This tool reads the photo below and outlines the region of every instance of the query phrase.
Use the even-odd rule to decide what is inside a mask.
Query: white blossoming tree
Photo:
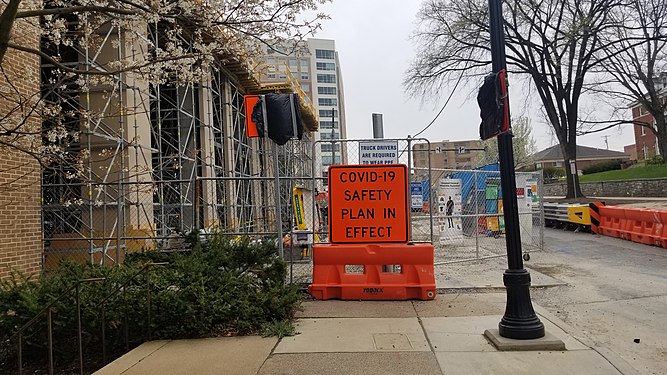
[[[27,154],[45,165],[63,161],[75,166],[88,156],[85,149],[72,153],[67,146],[79,141],[79,126],[71,124],[110,114],[77,108],[64,108],[62,104],[47,100],[51,92],[45,92],[44,83],[55,89],[67,90],[74,86],[81,96],[114,84],[114,77],[135,77],[154,85],[169,82],[183,83],[201,80],[214,62],[224,65],[228,61],[247,63],[273,46],[294,44],[315,32],[326,15],[317,12],[318,6],[327,0],[65,0],[0,0],[0,149]],[[80,62],[90,56],[72,56],[73,51],[81,51],[81,46],[101,56],[110,54],[102,46],[109,43],[110,35],[119,54],[101,57],[95,64]],[[40,71],[40,65],[49,67]]]

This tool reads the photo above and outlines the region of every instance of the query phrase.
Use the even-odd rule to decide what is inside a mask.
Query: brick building
[[[650,159],[655,156],[661,154],[655,134],[645,126],[639,124],[651,124],[655,129],[655,122],[654,118],[645,107],[636,101],[628,105],[631,109],[634,126],[634,132],[636,155],[636,160],[641,161]],[[663,101],[667,95],[667,72],[662,72],[659,76],[654,78],[654,82],[658,97],[662,97]]]
[[[630,160],[630,156],[626,153],[612,150],[601,149],[578,145],[576,147],[576,164],[578,171],[594,164],[616,160],[623,161]],[[544,150],[540,151],[533,155],[533,167],[538,170],[547,167],[555,167],[564,168],[564,159],[559,145],[555,145]]]
[[[635,142],[635,151],[638,162],[639,161],[650,159],[656,155],[660,155],[660,152],[655,134],[651,130],[644,126],[639,125],[636,123],[647,123],[654,124],[654,118],[642,105],[636,105],[632,107],[633,122],[636,124],[633,126]]]
[[[7,278],[13,270],[26,274],[34,274],[41,271],[43,249],[42,242],[40,200],[40,164],[28,154],[17,149],[33,150],[35,146],[33,136],[2,136],[2,144],[10,144],[18,147],[0,146],[0,279]],[[39,59],[36,55],[8,49],[2,64],[3,71],[14,85],[9,85],[4,75],[0,75],[0,116],[3,120],[0,124],[0,131],[7,133],[16,129],[23,119],[28,119],[19,130],[30,133],[39,130],[40,123],[37,117],[26,114],[20,104],[40,91],[40,72]],[[39,31],[27,21],[18,20],[14,25],[11,42],[38,49],[39,43]]]
[[[636,146],[636,144],[632,144],[630,145],[624,146],[624,152],[630,156],[630,160],[635,162],[638,160],[638,156]]]
[[[412,146],[414,158],[414,168],[428,168],[428,153],[430,152],[431,156],[431,167],[437,169],[471,169],[477,167],[483,155],[481,140],[471,140],[453,141],[445,140],[443,141],[430,143],[430,151],[427,143],[418,143]]]

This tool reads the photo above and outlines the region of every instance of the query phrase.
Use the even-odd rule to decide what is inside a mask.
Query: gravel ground
[[[531,291],[533,301],[548,309],[598,345],[606,347],[620,355],[642,374],[667,374],[667,273],[667,249],[638,244],[618,239],[583,233],[575,233],[558,230],[546,229],[545,234],[546,250],[533,255],[527,267],[567,283],[567,285]]]

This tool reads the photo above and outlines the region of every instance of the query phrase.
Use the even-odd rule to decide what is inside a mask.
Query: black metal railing
[[[24,370],[23,355],[23,342],[26,331],[40,321],[46,315],[47,345],[47,367],[49,375],[54,375],[53,336],[53,316],[54,306],[66,298],[70,298],[73,291],[75,296],[78,350],[79,374],[84,375],[84,356],[81,305],[81,288],[82,284],[105,281],[105,277],[79,279],[72,285],[46,305],[43,309],[30,320],[24,324],[10,337],[9,342],[16,339],[17,343],[18,374],[22,375]],[[100,312],[101,318],[101,329],[102,361],[103,365],[107,364],[106,321],[106,306],[109,301],[122,295],[124,301],[126,299],[128,286],[140,275],[154,266],[160,266],[168,264],[167,262],[152,262],[147,263],[104,297],[93,309]],[[146,339],[152,340],[151,319],[151,291],[150,278],[146,283],[146,302],[147,326]],[[124,305],[124,341],[125,351],[129,351],[129,328],[127,305]]]

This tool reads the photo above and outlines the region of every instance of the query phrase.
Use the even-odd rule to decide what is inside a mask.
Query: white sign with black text
[[[364,165],[398,164],[398,141],[392,141],[379,140],[375,141],[363,141],[359,142],[359,164]]]

